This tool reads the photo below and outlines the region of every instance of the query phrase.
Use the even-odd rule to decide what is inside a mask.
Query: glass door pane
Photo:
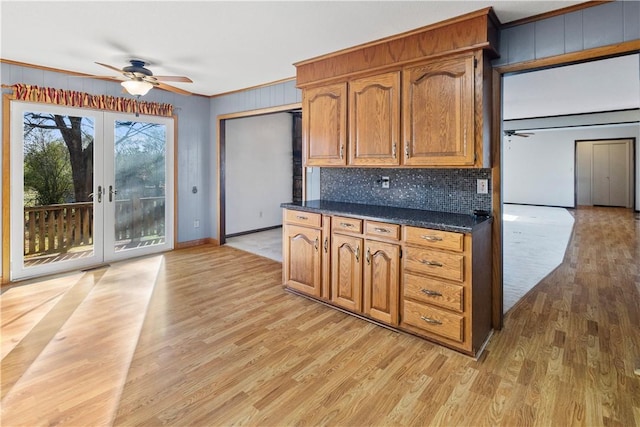
[[[171,249],[172,239],[168,237],[171,222],[169,216],[172,206],[167,190],[172,169],[169,169],[167,161],[169,134],[168,125],[161,119],[153,118],[137,120],[115,118],[112,123],[113,138],[105,135],[105,139],[113,140],[113,165],[108,165],[106,169],[114,174],[112,178],[106,177],[106,197],[109,205],[106,237],[109,241],[107,251],[107,258],[116,259]]]
[[[95,247],[102,244],[100,231],[102,214],[95,208],[103,201],[95,183],[95,155],[97,118],[79,110],[24,104],[20,103],[12,107],[13,134],[12,153],[12,280],[76,268],[101,262],[103,253]]]

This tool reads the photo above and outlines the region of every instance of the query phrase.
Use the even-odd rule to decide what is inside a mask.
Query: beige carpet
[[[574,218],[566,209],[560,208],[505,204],[503,208],[503,279],[504,283],[503,294],[504,313],[508,311],[512,306],[562,262],[573,228]]]

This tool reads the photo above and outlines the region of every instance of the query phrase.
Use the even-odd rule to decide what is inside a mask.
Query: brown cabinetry
[[[365,243],[364,284],[364,305],[363,312],[369,317],[391,325],[398,325],[399,266],[400,254],[400,245],[368,239]]]
[[[473,165],[475,160],[475,130],[474,66],[475,58],[472,54],[456,58],[432,61],[422,65],[405,68],[403,72],[403,104],[404,164],[415,166],[458,166]]]
[[[476,355],[486,341],[491,331],[491,221],[486,221],[474,227],[473,233],[461,233],[380,222],[348,216],[328,215],[285,209],[283,254],[284,284],[290,289],[313,297],[356,314],[445,345],[471,355]]]
[[[495,57],[499,24],[490,8],[460,17],[445,24],[438,24],[312,59],[296,63],[297,86],[303,90],[303,116],[307,122],[306,142],[307,146],[306,165],[311,166],[359,166],[444,167],[490,167],[489,145],[492,121],[492,84],[490,60]],[[346,158],[339,156],[342,146],[346,149]]]
[[[283,215],[283,283],[290,288],[314,297],[321,298],[327,294],[328,282],[325,272],[328,268],[329,255],[328,257],[329,233],[323,230],[323,215],[291,210],[284,210]]]
[[[334,233],[332,235],[332,263],[331,268],[332,272],[331,285],[331,300],[334,304],[354,312],[360,312],[362,307],[362,267],[361,263],[362,245],[362,238],[343,234]]]
[[[402,307],[400,327],[408,331],[437,341],[471,354],[475,354],[480,350],[491,330],[490,317],[490,224],[489,222],[471,235],[406,226],[404,230],[405,256],[403,274]]]
[[[302,117],[303,123],[303,141],[305,149],[305,166],[341,166],[346,165],[347,115],[347,83],[340,83],[303,90],[303,113]]]
[[[393,166],[446,167],[489,166],[476,160],[476,151],[482,151],[482,136],[477,139],[476,128],[484,126],[482,115],[476,118],[476,110],[484,108],[476,102],[476,93],[482,93],[482,79],[477,83],[476,70],[481,53],[472,53],[426,61],[391,72],[351,80],[347,83],[304,89],[303,117],[307,116],[307,166]],[[341,93],[348,87],[348,111],[340,105],[345,96]],[[343,158],[344,146],[348,154],[347,159]],[[346,138],[344,125],[348,127],[348,139]]]
[[[348,142],[349,160],[349,165],[362,166],[400,165],[400,157],[398,153],[400,149],[400,72],[393,72],[379,75],[365,77],[349,81],[349,108],[348,112],[349,124],[349,138]]]

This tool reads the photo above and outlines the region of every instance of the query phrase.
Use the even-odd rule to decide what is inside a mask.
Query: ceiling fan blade
[[[156,87],[172,92],[184,95],[192,95],[192,93],[188,91],[172,86],[162,83],[159,82],[155,84]]]
[[[156,80],[160,81],[181,82],[187,83],[191,83],[193,82],[190,78],[182,76],[157,76],[153,76]]]
[[[120,69],[110,65],[98,62],[94,62],[97,64],[115,71],[119,73],[123,73],[123,70]]]

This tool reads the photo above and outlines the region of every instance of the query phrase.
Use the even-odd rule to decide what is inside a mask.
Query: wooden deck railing
[[[24,208],[24,255],[30,257],[47,254],[66,252],[72,248],[93,245],[93,202],[81,202]],[[165,198],[161,196],[120,200],[115,201],[115,241],[135,240],[150,236],[164,236]]]

